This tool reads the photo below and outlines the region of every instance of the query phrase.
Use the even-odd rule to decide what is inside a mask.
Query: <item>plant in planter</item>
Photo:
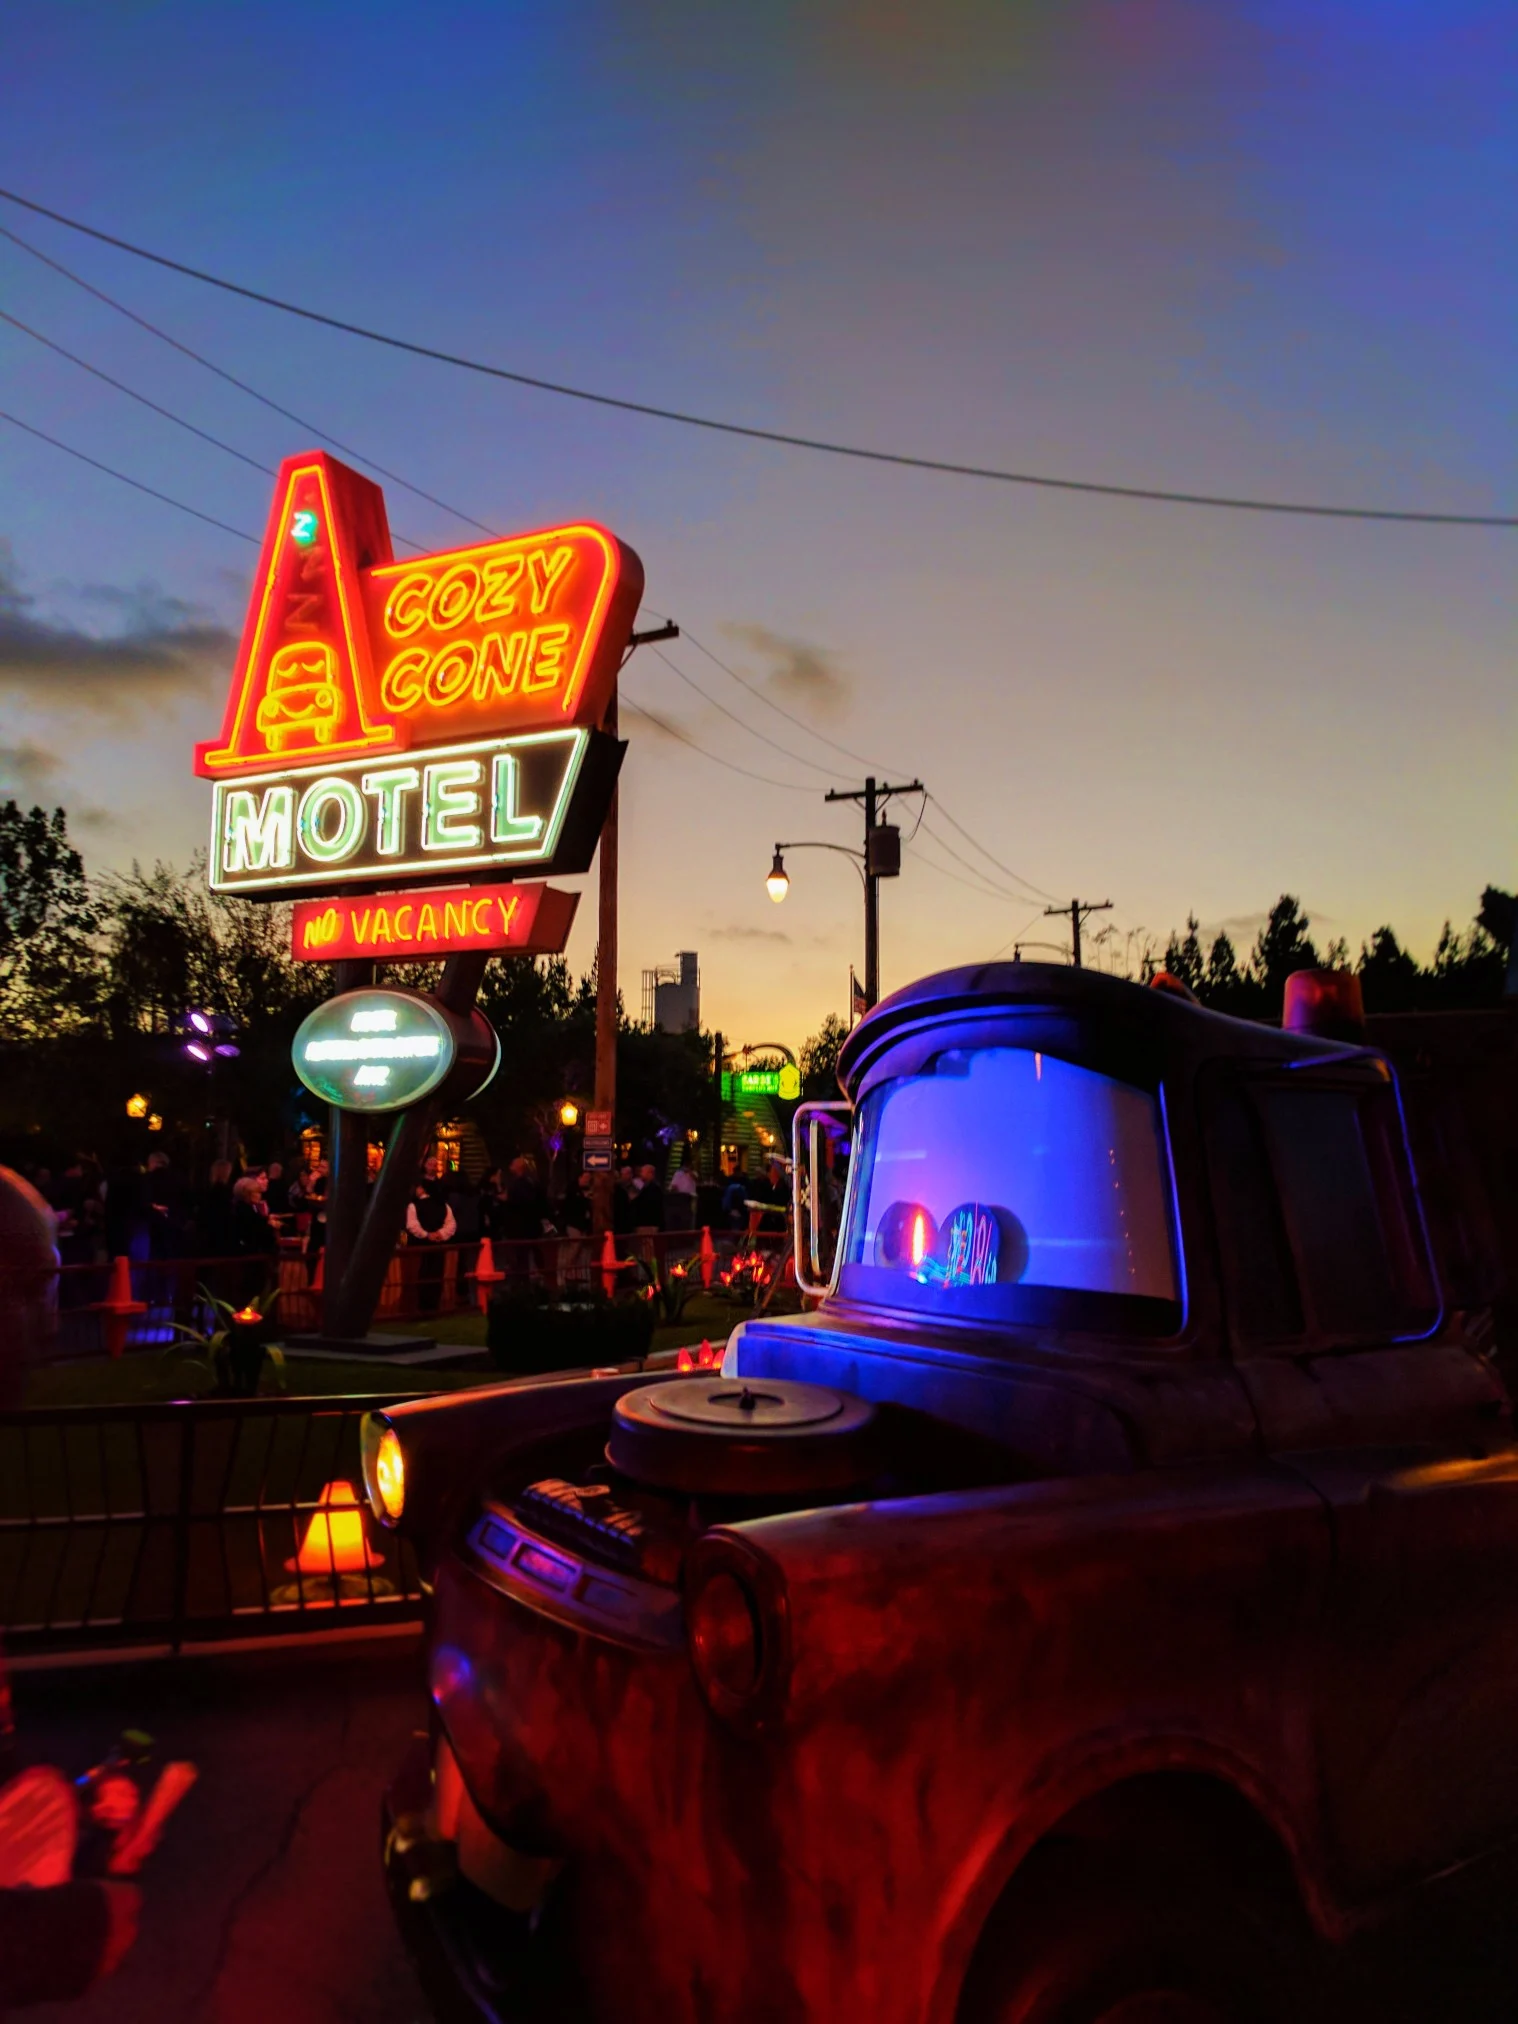
[[[170,1348],[167,1353],[206,1373],[212,1394],[225,1397],[251,1397],[257,1394],[266,1364],[272,1373],[275,1390],[288,1390],[288,1369],[283,1351],[268,1342],[271,1312],[280,1295],[277,1288],[270,1288],[238,1310],[202,1287],[199,1294],[217,1325],[207,1332],[176,1324],[175,1333],[185,1341]]]
[[[487,1347],[497,1368],[514,1376],[629,1362],[643,1358],[649,1352],[657,1317],[650,1287],[633,1296],[608,1300],[603,1297],[552,1302],[545,1293],[531,1287],[499,1291],[491,1300],[487,1318]]]
[[[663,1275],[655,1281],[658,1301],[665,1323],[672,1324],[680,1321],[691,1294],[699,1284],[699,1277],[688,1263],[666,1265]]]

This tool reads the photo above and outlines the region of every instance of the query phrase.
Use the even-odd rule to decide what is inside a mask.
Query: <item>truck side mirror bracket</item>
[[[793,1222],[795,1267],[798,1286],[803,1293],[820,1296],[830,1292],[833,1274],[824,1267],[822,1244],[822,1191],[817,1180],[822,1163],[822,1142],[826,1117],[852,1119],[852,1106],[845,1102],[808,1102],[799,1105],[792,1118],[792,1146],[794,1209]]]

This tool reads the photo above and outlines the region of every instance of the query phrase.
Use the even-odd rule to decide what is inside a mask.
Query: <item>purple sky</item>
[[[336,314],[540,374],[760,425],[941,457],[1120,482],[1457,511],[1514,510],[1514,17],[1464,0],[998,6],[194,7],[117,4],[13,12],[0,36],[0,182],[139,242]],[[1036,888],[1114,901],[1117,933],[1227,922],[1243,941],[1282,888],[1298,892],[1325,938],[1392,922],[1426,955],[1446,914],[1466,921],[1485,881],[1514,882],[1513,534],[1284,520],[1052,495],[827,460],[587,408],[405,359],[232,300],[0,205],[3,224],[297,413],[500,530],[600,517],[642,553],[650,603],[827,739],[929,785],[947,812]],[[254,551],[0,425],[0,780],[70,808],[91,865],[190,855],[208,819],[189,746],[215,731]],[[763,785],[625,718],[623,989],[636,1010],[640,968],[698,948],[708,1020],[738,1038],[801,1037],[844,999],[859,940],[857,881],[838,857],[796,854],[784,909],[761,883],[777,836],[858,842],[854,817],[819,798],[864,768],[769,710],[685,641],[674,665],[784,752],[760,742],[646,653],[623,688]],[[1,406],[65,441],[251,534],[262,530],[269,482],[0,324]],[[0,307],[267,465],[308,438],[0,239]],[[985,892],[965,882],[976,851],[932,806],[883,905],[884,984],[1053,932],[984,858]],[[432,547],[465,538],[457,520],[387,484],[392,524]],[[585,908],[570,954],[588,963],[595,910]]]

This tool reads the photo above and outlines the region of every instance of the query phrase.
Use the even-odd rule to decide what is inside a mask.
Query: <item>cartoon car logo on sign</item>
[[[290,740],[303,744],[310,740],[323,747],[330,744],[341,723],[342,697],[335,680],[335,657],[331,647],[323,643],[299,644],[283,646],[271,659],[266,694],[257,707],[256,726],[272,753],[282,753]]]

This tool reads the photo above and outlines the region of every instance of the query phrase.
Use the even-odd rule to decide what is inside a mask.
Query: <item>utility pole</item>
[[[1049,906],[1044,911],[1046,916],[1069,917],[1072,929],[1073,967],[1081,968],[1081,930],[1084,920],[1097,911],[1111,910],[1113,904],[1110,900],[1105,902],[1085,902],[1073,898],[1068,906]]]
[[[878,783],[874,776],[868,776],[862,790],[828,790],[825,799],[829,802],[863,802],[865,817],[864,883],[865,890],[864,987],[867,1006],[873,1009],[879,998],[879,879],[900,876],[900,829],[879,819],[888,800],[895,795],[925,792],[919,779],[903,784]]]
[[[602,831],[599,848],[596,1034],[594,1109],[612,1114],[614,1141],[617,1068],[618,894],[618,791],[614,789]],[[597,1173],[592,1181],[593,1234],[602,1235],[611,1227],[615,1171]],[[669,622],[651,630],[631,633],[628,654],[642,645],[679,637],[679,625]],[[614,739],[618,734],[618,701],[614,690],[602,727]]]

